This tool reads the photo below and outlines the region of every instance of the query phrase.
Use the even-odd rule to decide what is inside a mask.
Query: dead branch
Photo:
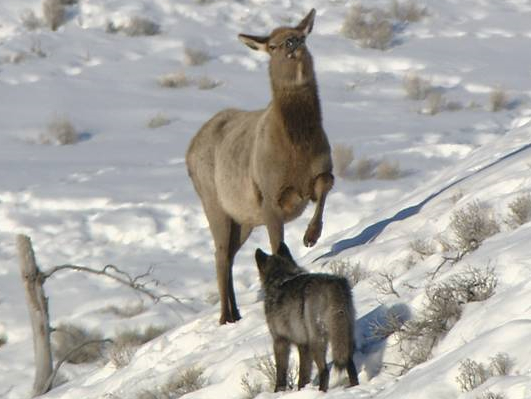
[[[151,274],[154,269],[150,266],[146,272],[138,276],[132,277],[127,273],[121,270],[117,266],[109,264],[105,266],[100,270],[84,266],[68,264],[64,264],[57,266],[42,274],[44,280],[52,276],[54,273],[65,270],[70,270],[84,272],[96,275],[108,277],[119,283],[127,286],[150,297],[153,301],[158,302],[165,298],[169,298],[179,303],[181,303],[180,299],[170,294],[164,294],[160,295],[153,292],[145,286],[150,283],[154,283],[158,285],[159,281],[155,279],[147,282],[140,281]]]
[[[60,368],[64,362],[68,360],[73,354],[81,349],[85,346],[98,343],[100,344],[107,343],[113,343],[113,339],[100,339],[98,340],[90,340],[83,343],[79,345],[71,350],[58,361],[55,366],[52,373],[48,379],[43,387],[43,393],[48,392],[52,387],[54,381]]]

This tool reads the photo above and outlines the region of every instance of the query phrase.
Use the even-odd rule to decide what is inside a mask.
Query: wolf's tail
[[[350,288],[349,286],[347,289],[341,289],[334,292],[334,305],[331,311],[330,318],[330,322],[329,337],[332,348],[332,354],[334,365],[340,369],[344,369],[352,359],[355,344],[354,337],[354,323],[355,315]]]

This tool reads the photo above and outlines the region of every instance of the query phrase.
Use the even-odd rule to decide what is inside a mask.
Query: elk
[[[233,284],[232,268],[235,255],[247,239],[255,226],[266,225],[272,252],[276,254],[284,237],[284,224],[300,216],[310,200],[316,202],[315,211],[303,237],[304,246],[312,247],[321,235],[323,213],[326,197],[334,182],[329,142],[323,128],[318,90],[311,55],[305,43],[307,37],[312,30],[316,12],[313,8],[296,27],[280,27],[273,30],[269,36],[238,35],[239,40],[252,49],[268,53],[272,100],[265,109],[253,111],[227,109],[219,112],[204,124],[192,140],[186,155],[188,173],[201,200],[214,241],[217,278],[221,309],[220,323],[235,322],[241,318],[236,302]]]

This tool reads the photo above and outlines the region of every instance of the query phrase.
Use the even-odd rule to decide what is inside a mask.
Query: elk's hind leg
[[[304,245],[308,247],[314,246],[321,234],[322,228],[322,220],[326,196],[333,186],[334,178],[332,174],[327,172],[328,173],[323,173],[317,176],[313,184],[312,200],[316,202],[316,208],[313,216],[308,226],[303,239]]]

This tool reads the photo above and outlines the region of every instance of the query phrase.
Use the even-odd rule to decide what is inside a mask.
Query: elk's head
[[[251,49],[266,52],[270,55],[269,71],[273,86],[290,86],[305,85],[314,81],[313,66],[311,55],[306,46],[305,41],[307,37],[312,30],[316,12],[313,8],[304,19],[295,27],[280,27],[273,30],[269,36],[258,36],[242,34],[238,35],[238,38]]]

